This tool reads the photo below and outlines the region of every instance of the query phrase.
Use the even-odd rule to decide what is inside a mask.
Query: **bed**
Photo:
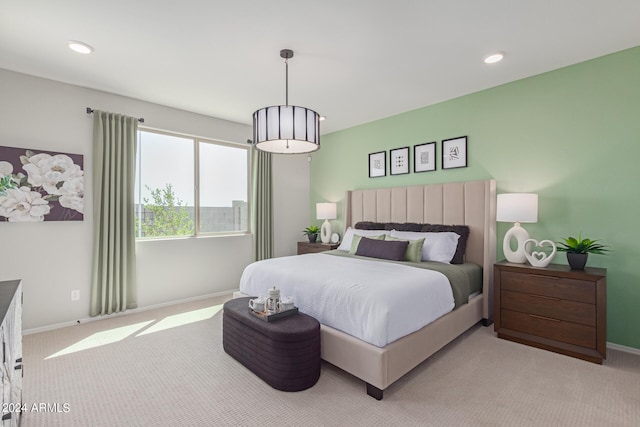
[[[345,230],[359,223],[375,228],[391,228],[404,223],[466,225],[469,230],[463,261],[475,264],[481,268],[481,283],[482,291],[452,311],[438,315],[437,319],[415,331],[397,338],[393,337],[390,343],[376,345],[330,326],[330,321],[321,322],[321,358],[365,381],[367,393],[378,400],[382,399],[384,390],[416,366],[471,327],[481,321],[486,327],[492,323],[492,273],[496,255],[495,209],[496,201],[494,180],[477,181],[346,191],[344,203]],[[247,295],[241,291],[251,288],[242,285],[238,295]],[[314,254],[321,257],[340,258],[330,255]],[[275,259],[273,265],[285,261],[281,259]],[[301,255],[300,260],[312,255]]]

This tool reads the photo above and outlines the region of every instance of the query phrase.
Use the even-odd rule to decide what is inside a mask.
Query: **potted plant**
[[[317,239],[318,234],[320,230],[319,226],[311,225],[303,230],[303,234],[307,235],[308,238],[310,243],[315,243]]]
[[[588,255],[589,253],[600,254],[606,254],[609,250],[607,245],[600,244],[598,240],[592,240],[587,238],[582,239],[580,233],[577,238],[573,237],[563,238],[563,242],[558,242],[558,246],[557,250],[566,252],[568,263],[572,269],[579,270],[583,270],[587,261]]]

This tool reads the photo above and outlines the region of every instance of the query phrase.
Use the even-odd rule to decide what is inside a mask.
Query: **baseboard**
[[[621,345],[613,343],[607,342],[607,349],[609,349],[616,350],[633,354],[638,355],[640,355],[640,349]]]
[[[236,288],[231,290],[223,291],[214,293],[161,303],[127,310],[123,312],[115,313],[109,315],[105,315],[80,319],[73,321],[63,322],[36,328],[24,330],[22,334],[26,335],[54,330],[79,324],[91,322],[116,317],[128,315],[179,304],[185,303],[232,294],[238,290]]]

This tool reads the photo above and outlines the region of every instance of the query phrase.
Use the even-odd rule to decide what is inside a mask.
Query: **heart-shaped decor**
[[[553,241],[547,240],[543,240],[539,242],[534,239],[528,239],[523,242],[524,248],[525,256],[531,265],[537,267],[545,267],[551,262],[555,255],[557,251],[556,245]],[[535,251],[535,248],[539,248],[542,249],[545,244],[549,245],[552,249],[552,252],[549,254],[543,251]]]

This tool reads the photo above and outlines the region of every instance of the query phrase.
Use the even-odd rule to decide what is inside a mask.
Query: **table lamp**
[[[337,212],[336,203],[316,203],[316,216],[318,220],[324,220],[324,221],[321,227],[321,240],[324,244],[330,242],[331,234],[332,234],[331,225],[328,220],[337,218]]]
[[[525,229],[521,227],[520,223],[533,223],[537,222],[538,207],[538,195],[531,193],[506,193],[497,196],[497,205],[496,220],[499,222],[514,222],[514,226],[508,230],[504,237],[503,246],[503,250],[506,260],[513,263],[525,263],[526,261],[524,242],[529,238],[529,234]],[[516,239],[517,246],[515,250],[511,250],[511,240]]]

